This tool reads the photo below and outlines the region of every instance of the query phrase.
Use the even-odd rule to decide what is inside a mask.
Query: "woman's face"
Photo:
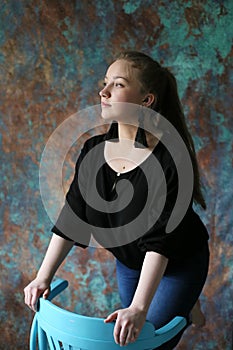
[[[118,109],[122,103],[127,103],[139,105],[142,105],[146,94],[142,92],[142,87],[137,77],[137,70],[131,66],[131,65],[128,61],[121,59],[123,60],[118,60],[111,64],[107,71],[104,84],[104,88],[99,92],[101,98],[102,116],[107,119],[111,116],[111,110],[116,109],[117,104],[118,102]]]
[[[103,106],[106,100],[107,103],[116,102],[127,102],[131,103],[142,104],[143,96],[146,95],[142,93],[142,89],[137,77],[137,72],[135,68],[133,68],[129,62],[125,60],[118,60],[111,64],[107,71],[104,83],[104,87],[99,93],[101,97],[101,103],[103,100]]]

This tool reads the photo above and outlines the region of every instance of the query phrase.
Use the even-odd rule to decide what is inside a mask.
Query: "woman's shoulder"
[[[89,159],[88,165],[89,163],[91,161],[93,161],[93,156],[94,158],[95,159],[101,155],[100,149],[98,146],[102,144],[103,146],[104,144],[105,138],[105,134],[100,134],[92,136],[91,136],[84,141],[82,143],[78,157],[76,163],[76,169],[79,168],[80,165],[84,158],[89,154],[92,156],[87,159]],[[94,150],[94,152],[88,152],[92,150]]]
[[[84,143],[83,148],[84,152],[88,152],[89,150],[105,141],[105,135],[107,134],[96,134],[98,135],[90,136]]]
[[[166,167],[174,166],[174,162],[173,157],[171,153],[164,142],[162,141],[164,140],[159,140],[158,144],[156,146],[153,151],[154,156],[156,157],[160,164],[163,168]]]
[[[176,168],[185,162],[187,162],[190,157],[188,151],[183,142],[179,141],[179,142],[173,138],[171,138],[165,134],[164,134],[159,141],[153,152],[162,167],[168,168],[173,167],[171,168]]]

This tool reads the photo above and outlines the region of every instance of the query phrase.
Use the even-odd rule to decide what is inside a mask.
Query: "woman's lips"
[[[111,107],[111,104],[105,102],[101,102],[101,106],[104,107]]]

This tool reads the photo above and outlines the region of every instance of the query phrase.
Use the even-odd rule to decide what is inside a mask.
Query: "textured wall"
[[[131,48],[146,52],[171,68],[178,80],[180,94],[195,143],[205,186],[208,210],[201,214],[210,232],[211,263],[209,275],[202,297],[203,307],[207,316],[207,326],[200,331],[189,329],[178,348],[182,350],[232,350],[232,301],[233,291],[232,276],[233,272],[232,159],[233,120],[232,116],[233,86],[232,56],[233,10],[232,0],[181,0],[175,1],[111,0],[82,1],[48,0],[1,0],[0,7],[0,144],[1,149],[0,206],[1,275],[0,284],[0,324],[1,344],[8,344],[8,349],[27,349],[29,327],[33,314],[23,305],[23,288],[34,276],[40,264],[50,237],[51,224],[41,202],[38,179],[38,172],[41,154],[52,131],[66,118],[81,108],[98,103],[99,83],[113,54],[121,49]],[[118,305],[113,260],[109,253],[102,250],[90,249],[84,252],[74,249],[57,275],[68,278],[71,286],[62,299],[70,309],[89,314],[104,315]]]

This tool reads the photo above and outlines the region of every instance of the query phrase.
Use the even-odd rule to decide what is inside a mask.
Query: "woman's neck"
[[[119,137],[120,141],[122,139],[135,140],[136,135],[138,127],[133,125],[124,124],[122,123],[118,123],[118,129]]]
[[[118,128],[119,140],[130,140],[134,143],[136,137],[137,129],[138,131],[138,126],[133,125],[125,124],[118,122]],[[146,136],[149,149],[153,149],[155,147],[159,140],[160,139],[151,134],[145,131]]]

